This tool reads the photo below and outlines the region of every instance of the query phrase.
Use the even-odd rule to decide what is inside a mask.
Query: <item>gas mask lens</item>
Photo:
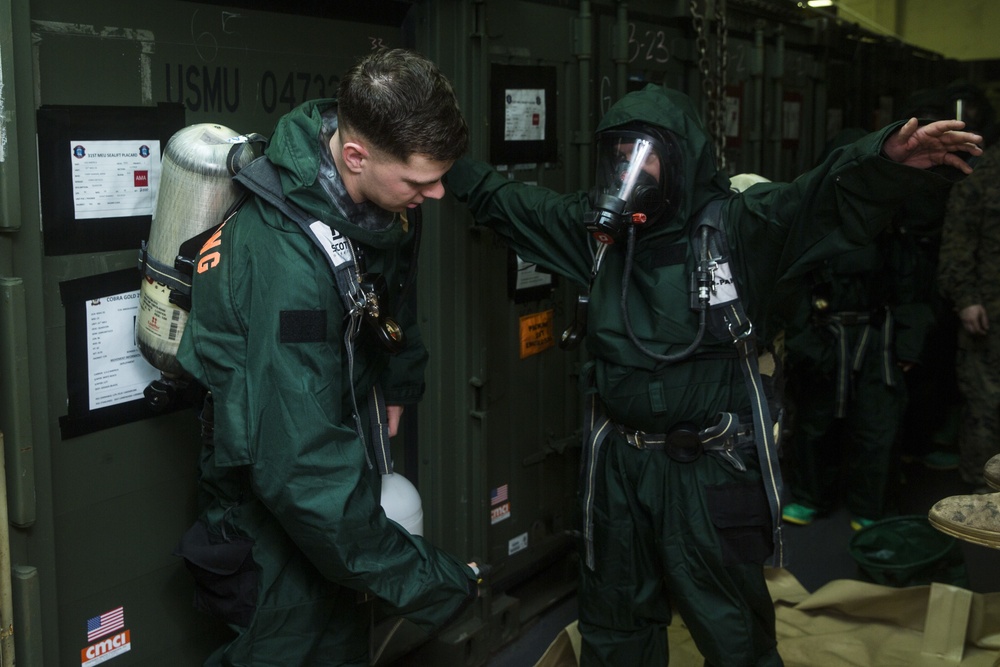
[[[659,143],[650,137],[637,132],[621,132],[600,137],[598,145],[598,165],[595,191],[592,196],[593,208],[585,222],[592,234],[602,243],[613,243],[628,224],[641,224],[654,219],[662,213],[664,200],[663,173]]]
[[[604,191],[613,192],[614,186],[618,186],[616,197],[626,201],[630,201],[642,174],[648,174],[647,170],[659,172],[658,158],[653,152],[651,141],[646,139],[638,139],[633,142],[619,142],[617,146],[617,158],[618,162],[614,182],[608,184]]]

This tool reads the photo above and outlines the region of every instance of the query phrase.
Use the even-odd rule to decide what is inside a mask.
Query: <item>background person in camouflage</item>
[[[984,486],[983,467],[990,458],[1000,452],[1000,327],[990,325],[990,317],[1000,314],[1000,203],[1000,149],[995,145],[986,149],[972,176],[952,187],[943,230],[939,263],[938,284],[943,294],[953,303],[962,325],[958,333],[957,374],[959,387],[965,401],[959,436],[960,470],[963,480],[981,490]]]
[[[916,461],[931,469],[946,470],[956,469],[959,464],[958,431],[963,401],[956,377],[957,334],[961,324],[950,300],[941,293],[936,284],[942,232],[947,201],[929,193],[918,193],[902,205],[897,221],[914,244],[920,264],[916,272],[924,300],[932,310],[935,318],[928,331],[923,354],[918,364],[906,373],[908,401],[900,435],[901,452],[904,461]],[[966,130],[982,135],[984,148],[990,146],[1000,133],[992,104],[980,87],[960,78],[945,87],[919,90],[910,96],[903,116],[934,120],[957,117],[966,122]]]

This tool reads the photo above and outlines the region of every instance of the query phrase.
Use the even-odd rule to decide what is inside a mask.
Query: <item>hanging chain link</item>
[[[714,63],[710,63],[708,41],[708,15],[700,10],[699,0],[691,0],[690,9],[699,57],[698,64],[702,80],[702,88],[705,100],[707,127],[712,141],[717,163],[720,169],[725,169],[725,151],[724,102],[727,61],[727,32],[725,0],[715,0],[715,44]]]
[[[715,126],[713,133],[716,144],[716,155],[718,163],[720,169],[725,170],[726,166],[725,148],[726,144],[725,121],[725,101],[726,75],[728,63],[726,8],[726,0],[715,0],[716,36],[716,80],[716,111]]]
[[[710,106],[714,95],[714,89],[712,85],[709,64],[707,34],[707,17],[699,11],[699,0],[691,0],[690,5],[693,26],[696,36],[695,40],[699,58],[698,63],[702,81],[703,94]]]

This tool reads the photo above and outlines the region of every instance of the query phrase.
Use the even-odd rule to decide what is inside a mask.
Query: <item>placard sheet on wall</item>
[[[161,154],[171,136],[185,125],[184,107],[175,103],[145,107],[43,106],[37,112],[39,177],[44,251],[49,256],[134,249],[138,252],[142,241],[148,239],[158,184]]]
[[[154,410],[143,394],[149,383],[160,378],[160,371],[143,358],[135,342],[135,322],[138,311],[141,278],[137,267],[62,282],[59,286],[66,317],[67,414],[59,419],[63,440],[190,406],[190,398],[183,391],[174,403],[164,410]]]

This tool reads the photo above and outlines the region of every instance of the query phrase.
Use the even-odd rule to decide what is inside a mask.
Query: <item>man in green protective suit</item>
[[[779,279],[795,277],[823,258],[864,245],[878,233],[910,191],[945,187],[949,180],[925,168],[940,164],[952,165],[955,178],[972,171],[955,151],[978,154],[978,136],[961,131],[961,122],[896,124],[835,152],[822,164],[790,184],[760,183],[737,196],[716,164],[711,143],[689,98],[653,84],[618,101],[599,123],[595,191],[563,194],[507,179],[485,164],[462,157],[444,179],[449,191],[468,205],[476,221],[493,229],[522,257],[588,287],[587,348],[594,362],[585,387],[588,423],[580,498],[584,517],[579,607],[582,667],[667,664],[666,626],[677,609],[709,666],[778,665],[773,608],[761,566],[784,563],[780,517],[781,486],[774,435],[777,407],[768,403],[769,381],[758,372],[756,342],[767,343],[772,290]]]
[[[899,457],[898,440],[907,403],[906,373],[918,363],[923,353],[925,337],[933,322],[933,311],[918,288],[922,277],[916,272],[920,256],[912,235],[895,221],[868,246],[830,258],[807,276],[807,294],[801,300],[799,312],[784,330],[789,395],[794,397],[794,427],[786,450],[789,499],[781,515],[786,522],[805,526],[843,501],[851,512],[851,526],[855,531],[897,512]]]
[[[209,665],[368,666],[373,603],[379,614],[404,616],[428,633],[436,631],[460,614],[477,593],[477,570],[389,520],[380,506],[381,473],[391,471],[387,439],[395,433],[403,406],[421,398],[426,353],[402,292],[411,280],[421,201],[443,196],[442,176],[467,147],[468,131],[449,83],[430,61],[406,50],[382,50],[365,57],[343,77],[337,99],[307,102],[279,120],[265,154],[277,173],[279,198],[307,216],[303,226],[261,197],[252,197],[205,244],[196,263],[192,311],[177,355],[186,370],[211,393],[214,434],[201,453],[202,513],[178,549],[196,578],[196,605],[225,619],[237,636],[207,659]]]
[[[923,361],[927,336],[934,322],[934,311],[928,299],[926,267],[911,221],[917,222],[919,214],[942,212],[946,198],[939,192],[929,191],[912,194],[886,228],[871,243],[823,261],[803,278],[799,293],[787,295],[795,309],[784,328],[785,368],[794,424],[783,449],[789,494],[781,517],[788,523],[805,526],[843,501],[851,513],[850,525],[855,531],[897,512],[900,447],[899,441],[908,400],[906,375]],[[868,134],[859,128],[847,128],[831,139],[823,156]]]

